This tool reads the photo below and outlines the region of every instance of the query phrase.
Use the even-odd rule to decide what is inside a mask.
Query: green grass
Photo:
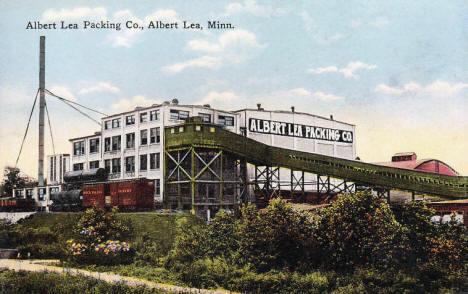
[[[144,294],[171,293],[166,291],[141,287],[130,287],[123,284],[113,284],[82,276],[73,276],[64,274],[46,273],[32,272],[34,273],[6,271],[0,274],[0,293],[21,294],[73,294],[78,293],[99,294],[97,293],[119,294],[123,293],[128,294]]]
[[[191,226],[203,222],[191,214],[171,214],[149,213],[117,213],[117,217],[126,223],[130,222],[132,230],[132,241],[134,241],[144,234],[153,240],[163,240],[172,243],[178,232],[178,228],[182,226]],[[19,222],[17,227],[20,231],[21,228],[38,229],[48,229],[52,232],[54,232],[67,238],[72,236],[72,231],[74,226],[77,222],[79,217],[77,213],[67,213],[53,214],[39,213],[32,216]]]

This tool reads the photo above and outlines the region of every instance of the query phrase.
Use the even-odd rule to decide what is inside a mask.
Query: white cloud
[[[326,67],[320,67],[315,69],[311,69],[307,70],[307,72],[317,74],[325,73],[330,72],[337,72],[340,70],[335,66],[330,66]]]
[[[200,52],[208,54],[200,57],[166,66],[162,69],[168,72],[175,73],[181,72],[187,68],[196,67],[215,69],[217,69],[224,65],[242,62],[253,57],[254,53],[253,50],[259,49],[265,47],[265,45],[259,44],[255,34],[245,30],[238,30],[222,33],[216,41],[211,41],[198,39],[190,40],[187,45],[188,50]]]
[[[116,113],[128,111],[133,109],[138,106],[141,107],[147,107],[152,105],[153,104],[158,104],[162,103],[162,101],[157,99],[148,98],[142,95],[136,95],[129,99],[122,99],[118,101],[118,102],[111,105],[111,110],[112,108],[113,113]]]
[[[312,96],[317,99],[324,101],[332,101],[344,99],[344,97],[331,94],[327,94],[319,91],[318,92],[314,92]]]
[[[287,9],[281,8],[275,8],[271,6],[267,5],[262,5],[258,4],[256,0],[246,0],[242,3],[236,2],[230,4],[226,6],[225,11],[221,16],[231,16],[235,14],[245,13],[249,13],[259,17],[268,17],[277,16],[285,13]]]
[[[145,24],[149,24],[150,21],[154,21],[158,20],[166,22],[181,22],[181,20],[177,12],[173,10],[169,9],[162,9],[156,11],[149,15],[144,18]]]
[[[328,45],[337,41],[343,38],[343,34],[339,33],[329,34],[324,33],[314,22],[311,16],[305,11],[304,11],[302,12],[301,12],[300,16],[305,25],[305,29],[309,32],[311,37],[319,44],[324,45]]]
[[[291,93],[295,95],[302,96],[310,96],[311,94],[311,92],[303,88],[298,88],[290,90],[290,94]]]
[[[215,91],[210,91],[205,97],[200,100],[197,104],[207,104],[219,102],[224,103],[231,102],[239,98],[236,94],[230,91],[219,92]]]
[[[349,26],[352,28],[356,28],[362,25],[362,23],[363,23],[361,19],[353,19],[355,20],[351,20],[349,23]]]
[[[353,61],[355,62],[350,62],[347,66],[343,68],[339,68],[335,66],[321,67],[313,69],[308,69],[307,72],[315,74],[319,74],[333,72],[341,73],[346,78],[358,78],[358,76],[354,74],[355,71],[363,69],[370,70],[377,68],[377,66],[375,65],[369,65],[359,61]]]
[[[295,88],[289,90],[283,91],[279,91],[272,94],[272,97],[276,97],[279,99],[284,99],[289,98],[287,99],[302,98],[306,98],[319,100],[327,102],[344,99],[344,97],[339,96],[331,94],[327,94],[323,92],[319,91],[312,92],[304,88]]]
[[[377,18],[369,24],[373,25],[372,26],[378,27],[382,27],[388,25],[390,22],[387,17],[383,16]]]
[[[76,101],[76,98],[69,88],[65,86],[55,85],[47,89],[51,90],[50,91],[56,95],[71,101]]]
[[[228,50],[235,46],[259,48],[263,46],[257,42],[255,34],[245,30],[238,30],[234,31],[231,31],[224,33],[219,36],[218,40],[212,42],[205,40],[201,40],[197,39],[188,41],[188,49],[196,51],[200,51],[212,53],[213,52],[219,52]]]
[[[59,9],[61,10],[50,9],[46,10],[42,15],[42,20],[44,21],[79,20],[90,19],[105,20],[107,16],[107,10],[103,7],[97,7],[93,8],[87,7],[77,7],[72,9]]]
[[[388,86],[384,84],[380,84],[376,86],[375,91],[378,92],[389,95],[428,95],[436,97],[448,97],[453,95],[464,88],[468,88],[468,84],[460,83],[451,84],[447,82],[438,80],[429,85],[423,86],[419,84],[414,82],[410,82],[406,84],[401,88],[393,87]]]
[[[203,56],[198,58],[197,58],[167,66],[163,68],[166,71],[173,73],[177,73],[182,71],[186,69],[186,68],[197,67],[215,69],[219,68],[221,65],[221,58],[217,57],[209,56]]]
[[[96,85],[91,87],[81,89],[78,93],[81,95],[87,94],[95,92],[102,92],[119,93],[120,91],[120,89],[110,83],[105,82],[101,82]]]

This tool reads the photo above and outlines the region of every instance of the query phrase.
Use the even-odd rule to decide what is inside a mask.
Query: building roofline
[[[353,124],[337,120],[328,118],[322,116],[304,112],[300,112],[294,111],[295,112],[283,110],[260,110],[253,108],[246,108],[233,111],[233,112],[239,113],[237,112],[247,111],[266,112],[282,113],[293,114],[293,113],[296,114],[306,115],[319,118],[330,121],[334,121],[340,123],[352,126],[356,127],[355,126],[355,124]]]
[[[132,110],[114,114],[107,116],[101,118],[101,120],[109,119],[110,118],[119,116],[132,113],[136,111],[143,111],[148,110],[154,108],[159,108],[164,106],[181,107],[189,107],[203,109],[214,111],[218,111],[223,112],[230,113],[234,115],[238,113],[233,112],[235,111],[223,110],[219,109],[205,106],[201,105],[178,104],[177,104],[153,104],[153,105],[145,107],[139,107],[137,106],[136,108]]]
[[[101,135],[101,132],[99,131],[91,135],[84,136],[72,138],[69,139],[70,143],[72,141],[83,139],[84,139],[92,137],[99,136]]]

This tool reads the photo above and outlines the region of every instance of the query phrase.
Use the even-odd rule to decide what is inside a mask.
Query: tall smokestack
[[[39,114],[39,142],[38,173],[38,185],[43,187],[44,183],[44,117],[45,99],[45,95],[44,91],[45,87],[45,36],[40,36],[40,49],[39,72],[39,89],[40,93]]]

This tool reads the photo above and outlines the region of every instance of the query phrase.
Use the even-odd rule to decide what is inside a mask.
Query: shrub
[[[67,247],[71,261],[78,263],[109,264],[131,263],[133,251],[128,243],[120,240],[128,237],[129,233],[129,227],[125,225],[115,217],[115,210],[108,211],[95,207],[86,210],[82,215],[74,229],[75,234],[74,238],[67,241]]]
[[[375,197],[369,193],[364,192],[362,193],[350,194],[342,195],[328,207],[324,209],[320,218],[316,234],[323,252],[322,264],[327,267],[338,268],[366,264],[378,267],[391,264],[393,255],[394,248],[398,246],[396,236],[402,232],[402,227],[395,219],[388,205],[384,200]]]

